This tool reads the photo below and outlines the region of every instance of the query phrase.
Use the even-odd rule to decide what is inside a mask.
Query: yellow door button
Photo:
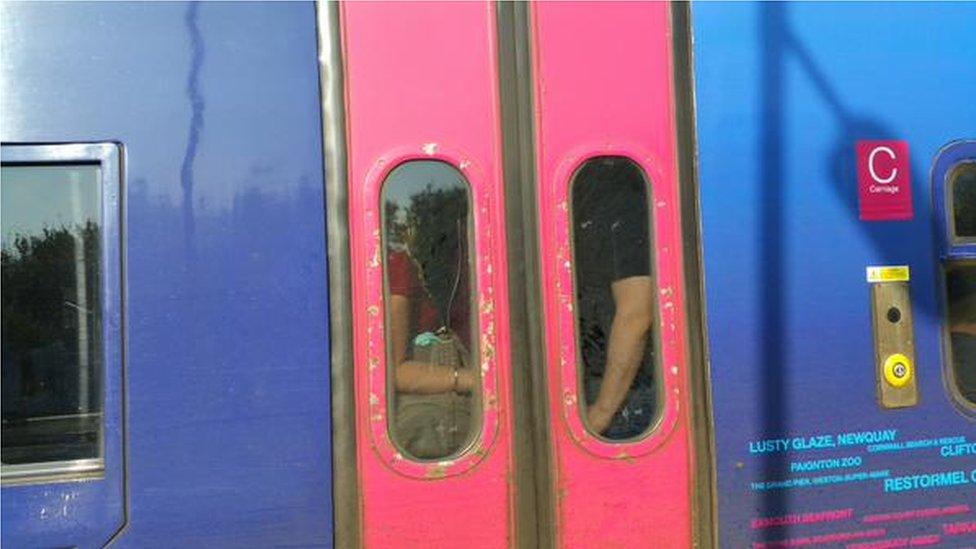
[[[899,388],[903,387],[909,383],[913,376],[913,368],[911,360],[904,354],[897,353],[889,356],[885,361],[883,368],[884,377],[887,383],[895,388]]]

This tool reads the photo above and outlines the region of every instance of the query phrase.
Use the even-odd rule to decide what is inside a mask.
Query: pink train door
[[[682,225],[682,199],[679,187],[671,7],[663,2],[590,3],[586,2],[539,2],[531,5],[531,41],[534,77],[534,127],[544,324],[556,533],[559,546],[691,547],[694,472],[690,417],[691,410]]]
[[[330,271],[333,318],[332,332],[338,545],[378,547],[691,546],[694,475],[682,220],[676,133],[671,8],[664,3],[497,3],[480,1],[319,4],[324,113],[329,190]]]
[[[515,487],[509,349],[508,291],[495,7],[491,2],[412,3],[349,2],[340,6],[348,168],[348,204],[356,448],[358,537],[368,547],[503,547],[514,543]]]

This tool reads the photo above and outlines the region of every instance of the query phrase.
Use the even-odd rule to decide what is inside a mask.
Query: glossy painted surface
[[[11,142],[119,141],[124,147],[127,210],[126,431],[127,524],[114,545],[140,547],[185,546],[331,545],[331,492],[326,255],[314,4],[306,3],[81,3],[63,4],[3,3],[2,8],[2,141]],[[38,530],[86,529],[99,511],[70,496],[85,484],[56,484],[44,488],[64,503],[55,513],[24,518],[7,509],[17,501],[3,488],[2,540],[5,547],[100,545],[104,537],[27,538]]]
[[[556,490],[558,539],[561,546],[630,546],[683,547],[691,544],[691,450],[689,446],[686,347],[675,135],[669,7],[664,3],[537,3],[532,10],[535,85],[541,257],[546,323],[546,338]],[[639,164],[649,179],[654,222],[653,233],[660,341],[655,349],[660,361],[657,380],[665,400],[659,424],[644,438],[624,443],[610,443],[588,433],[582,424],[579,405],[572,260],[568,192],[573,173],[587,158],[601,155],[625,155]]]
[[[463,3],[344,3],[343,20],[349,159],[349,189],[358,457],[364,543],[374,547],[453,546],[502,547],[514,539],[511,428],[507,274],[502,183],[494,5],[488,2]],[[441,160],[459,168],[471,185],[475,230],[477,296],[484,411],[480,433],[472,447],[455,459],[419,463],[405,458],[389,440],[387,421],[387,374],[379,209],[381,185],[389,171],[404,161],[417,158]]]
[[[976,435],[976,425],[953,407],[943,382],[936,224],[928,176],[936,153],[950,141],[973,136],[976,126],[976,43],[971,38],[975,4],[696,3],[693,8],[700,173],[712,385],[717,446],[718,500],[722,546],[743,547],[753,541],[794,539],[823,534],[880,531],[865,541],[929,536],[951,547],[974,543],[972,537],[945,537],[941,523],[973,520],[972,510],[943,519],[866,522],[874,514],[974,504],[976,492],[972,483],[939,489],[886,492],[880,479],[783,490],[753,490],[749,482],[790,477],[790,462],[844,455],[862,455],[865,470],[887,470],[894,476],[976,469],[976,456],[941,457],[940,447],[890,452],[811,450],[807,452],[752,454],[748,443],[766,439],[886,429],[897,429],[897,441]],[[910,265],[920,403],[914,408],[884,412],[877,404],[870,298],[864,267],[871,265]],[[858,220],[855,141],[905,139],[910,147],[915,218],[906,222],[865,223]],[[849,519],[753,529],[751,519],[830,510],[851,510]]]

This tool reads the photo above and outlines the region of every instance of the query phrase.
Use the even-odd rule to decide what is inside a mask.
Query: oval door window
[[[957,257],[951,253],[945,266],[948,324],[948,351],[952,379],[959,398],[971,406],[976,406],[976,260],[966,257]],[[950,196],[949,208],[953,237],[957,243],[971,242],[976,236],[976,162],[964,162],[951,171],[948,181]]]
[[[474,293],[473,231],[469,186],[462,174],[451,165],[438,161],[419,160],[407,162],[395,168],[385,180],[381,197],[383,209],[386,321],[391,439],[407,456],[422,460],[442,459],[459,453],[470,444],[480,416],[480,370],[477,366],[477,321]]]
[[[585,425],[594,434],[613,441],[633,440],[649,432],[661,408],[657,381],[659,377],[654,347],[657,340],[656,286],[653,270],[649,184],[640,167],[628,158],[616,156],[591,158],[575,173],[571,188],[577,332],[582,411]]]

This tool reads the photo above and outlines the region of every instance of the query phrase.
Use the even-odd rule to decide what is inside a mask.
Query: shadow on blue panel
[[[783,206],[788,188],[782,183],[787,180],[784,168],[787,163],[784,141],[787,136],[784,113],[788,112],[787,66],[795,63],[832,112],[836,130],[835,147],[823,161],[832,177],[835,198],[848,210],[849,220],[860,217],[857,193],[855,146],[858,140],[899,139],[899,133],[874,116],[850,111],[841,97],[801,39],[791,31],[789,14],[791,7],[788,3],[767,2],[757,11],[761,88],[759,111],[762,121],[756,165],[760,167],[762,207],[757,241],[762,242],[757,293],[761,301],[761,324],[765,339],[761,350],[762,396],[762,434],[769,438],[789,438],[792,418],[789,402],[789,381],[783,366],[787,361],[786,348],[790,335],[787,329],[786,292],[781,281],[789,280],[789,273],[785,272],[787,245],[786,219]],[[930,242],[918,239],[916,223],[869,223],[861,226],[869,237],[876,256],[884,264],[903,264],[925,257]],[[791,511],[791,490],[768,490],[761,493],[760,517],[781,516]],[[761,469],[764,478],[786,478],[789,474],[789,453],[780,452],[763,454]],[[913,168],[913,204],[923,204],[927,181]],[[918,300],[915,314],[933,317],[939,314],[928,300]],[[772,541],[766,537],[790,538],[790,525],[784,525],[781,529],[758,534],[761,540]],[[921,273],[923,280],[932,274]]]

